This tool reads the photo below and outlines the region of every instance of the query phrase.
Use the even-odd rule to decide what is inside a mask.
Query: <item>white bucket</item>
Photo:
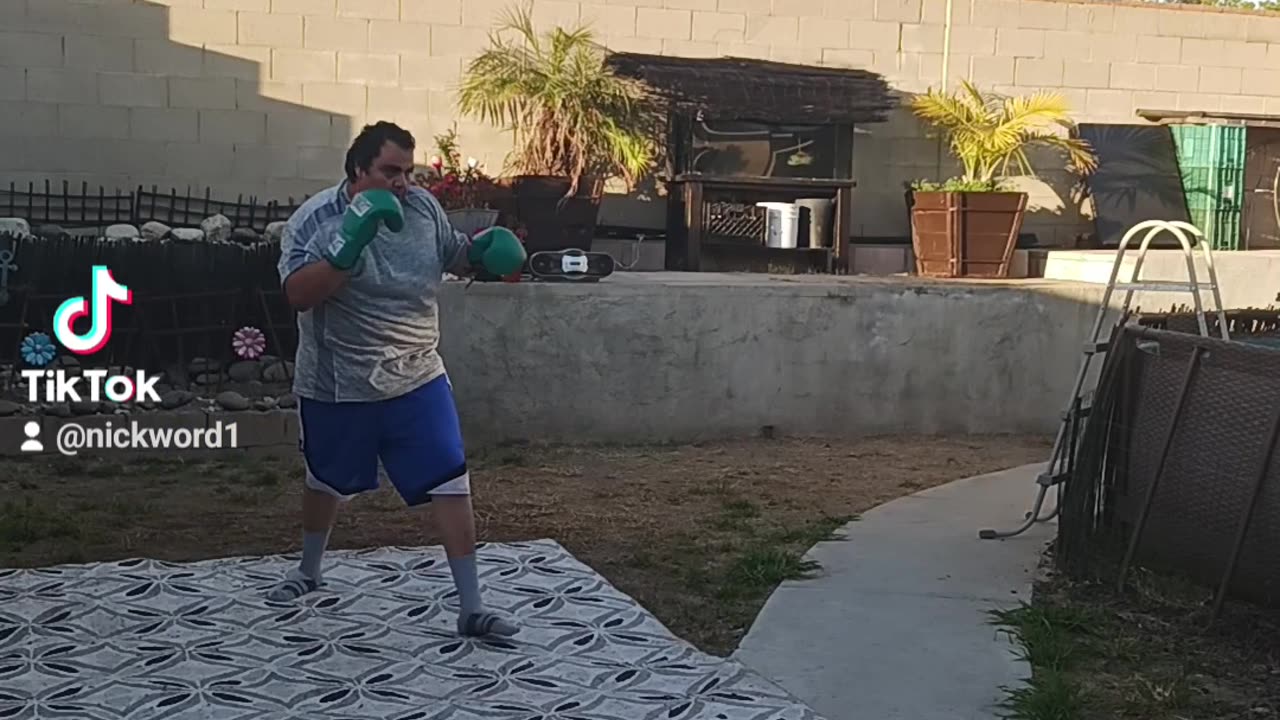
[[[765,241],[768,247],[777,248],[792,249],[797,248],[800,212],[800,208],[794,204],[778,202],[758,202],[757,206],[767,209]]]

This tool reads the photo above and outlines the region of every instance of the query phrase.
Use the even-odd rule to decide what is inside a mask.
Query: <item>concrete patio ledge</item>
[[[827,717],[885,720],[987,720],[1001,717],[1002,687],[1017,687],[1030,676],[1030,667],[1019,659],[1012,640],[990,623],[989,611],[1029,602],[1039,558],[1056,531],[1056,523],[1039,524],[1021,536],[1005,540],[979,540],[979,528],[1019,526],[1034,497],[1034,477],[1044,466],[1035,464],[955,482],[884,504],[844,527],[842,539],[816,545],[807,556],[824,566],[818,578],[785,583],[770,597],[734,657],[774,681]]]

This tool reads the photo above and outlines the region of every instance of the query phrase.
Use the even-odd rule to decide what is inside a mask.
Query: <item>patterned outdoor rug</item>
[[[57,717],[98,720],[299,718],[369,720],[686,720],[820,720],[810,709],[744,667],[697,651],[553,541],[482,546],[479,556],[486,603],[518,617],[523,631],[507,641],[462,639],[453,632],[456,613],[451,576],[441,547],[329,552],[325,588],[293,604],[266,602],[262,592],[296,563],[296,556],[224,559],[187,564],[142,560],[25,570],[0,570],[0,720]]]

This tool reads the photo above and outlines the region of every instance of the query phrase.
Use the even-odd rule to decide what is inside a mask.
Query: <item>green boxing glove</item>
[[[480,232],[473,239],[468,254],[468,260],[472,266],[480,267],[496,276],[506,276],[521,269],[527,257],[525,249],[514,233],[505,227],[493,227]]]
[[[399,232],[405,225],[403,210],[395,194],[385,190],[368,190],[358,194],[350,203],[344,215],[340,231],[323,253],[324,257],[338,269],[347,270],[353,267],[363,250],[377,234],[380,224],[384,224],[393,232]]]

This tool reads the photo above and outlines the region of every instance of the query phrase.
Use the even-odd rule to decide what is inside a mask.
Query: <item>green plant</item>
[[[981,191],[993,191],[1001,187],[999,178],[1009,176],[1011,167],[1021,174],[1035,175],[1026,151],[1035,146],[1049,147],[1067,156],[1069,170],[1081,174],[1091,173],[1097,166],[1097,158],[1086,140],[1061,135],[1058,131],[1074,129],[1068,106],[1061,93],[1041,91],[1024,96],[1009,98],[985,95],[966,79],[959,90],[949,93],[933,90],[913,98],[911,106],[916,117],[930,124],[935,132],[944,138],[952,155],[962,163],[964,174],[940,184],[928,184],[929,189]],[[926,185],[919,181],[914,189],[925,189]]]
[[[455,125],[445,132],[435,136],[437,153],[430,160],[426,169],[415,173],[414,182],[427,190],[448,210],[471,208],[491,208],[497,185],[473,156],[463,161]]]
[[[567,195],[575,195],[584,180],[592,182],[594,192],[605,179],[619,177],[632,187],[657,161],[660,116],[646,87],[637,81],[617,75],[606,65],[604,51],[588,28],[580,26],[570,30],[555,28],[541,35],[535,29],[528,5],[520,10],[508,10],[489,37],[490,47],[468,63],[459,91],[459,110],[482,121],[514,131],[515,147],[509,162],[510,169],[522,174],[568,177],[571,185]]]
[[[920,179],[911,182],[910,189],[919,192],[998,192],[1006,189],[1006,184],[1001,180],[968,180],[964,178],[956,177],[940,182]]]

